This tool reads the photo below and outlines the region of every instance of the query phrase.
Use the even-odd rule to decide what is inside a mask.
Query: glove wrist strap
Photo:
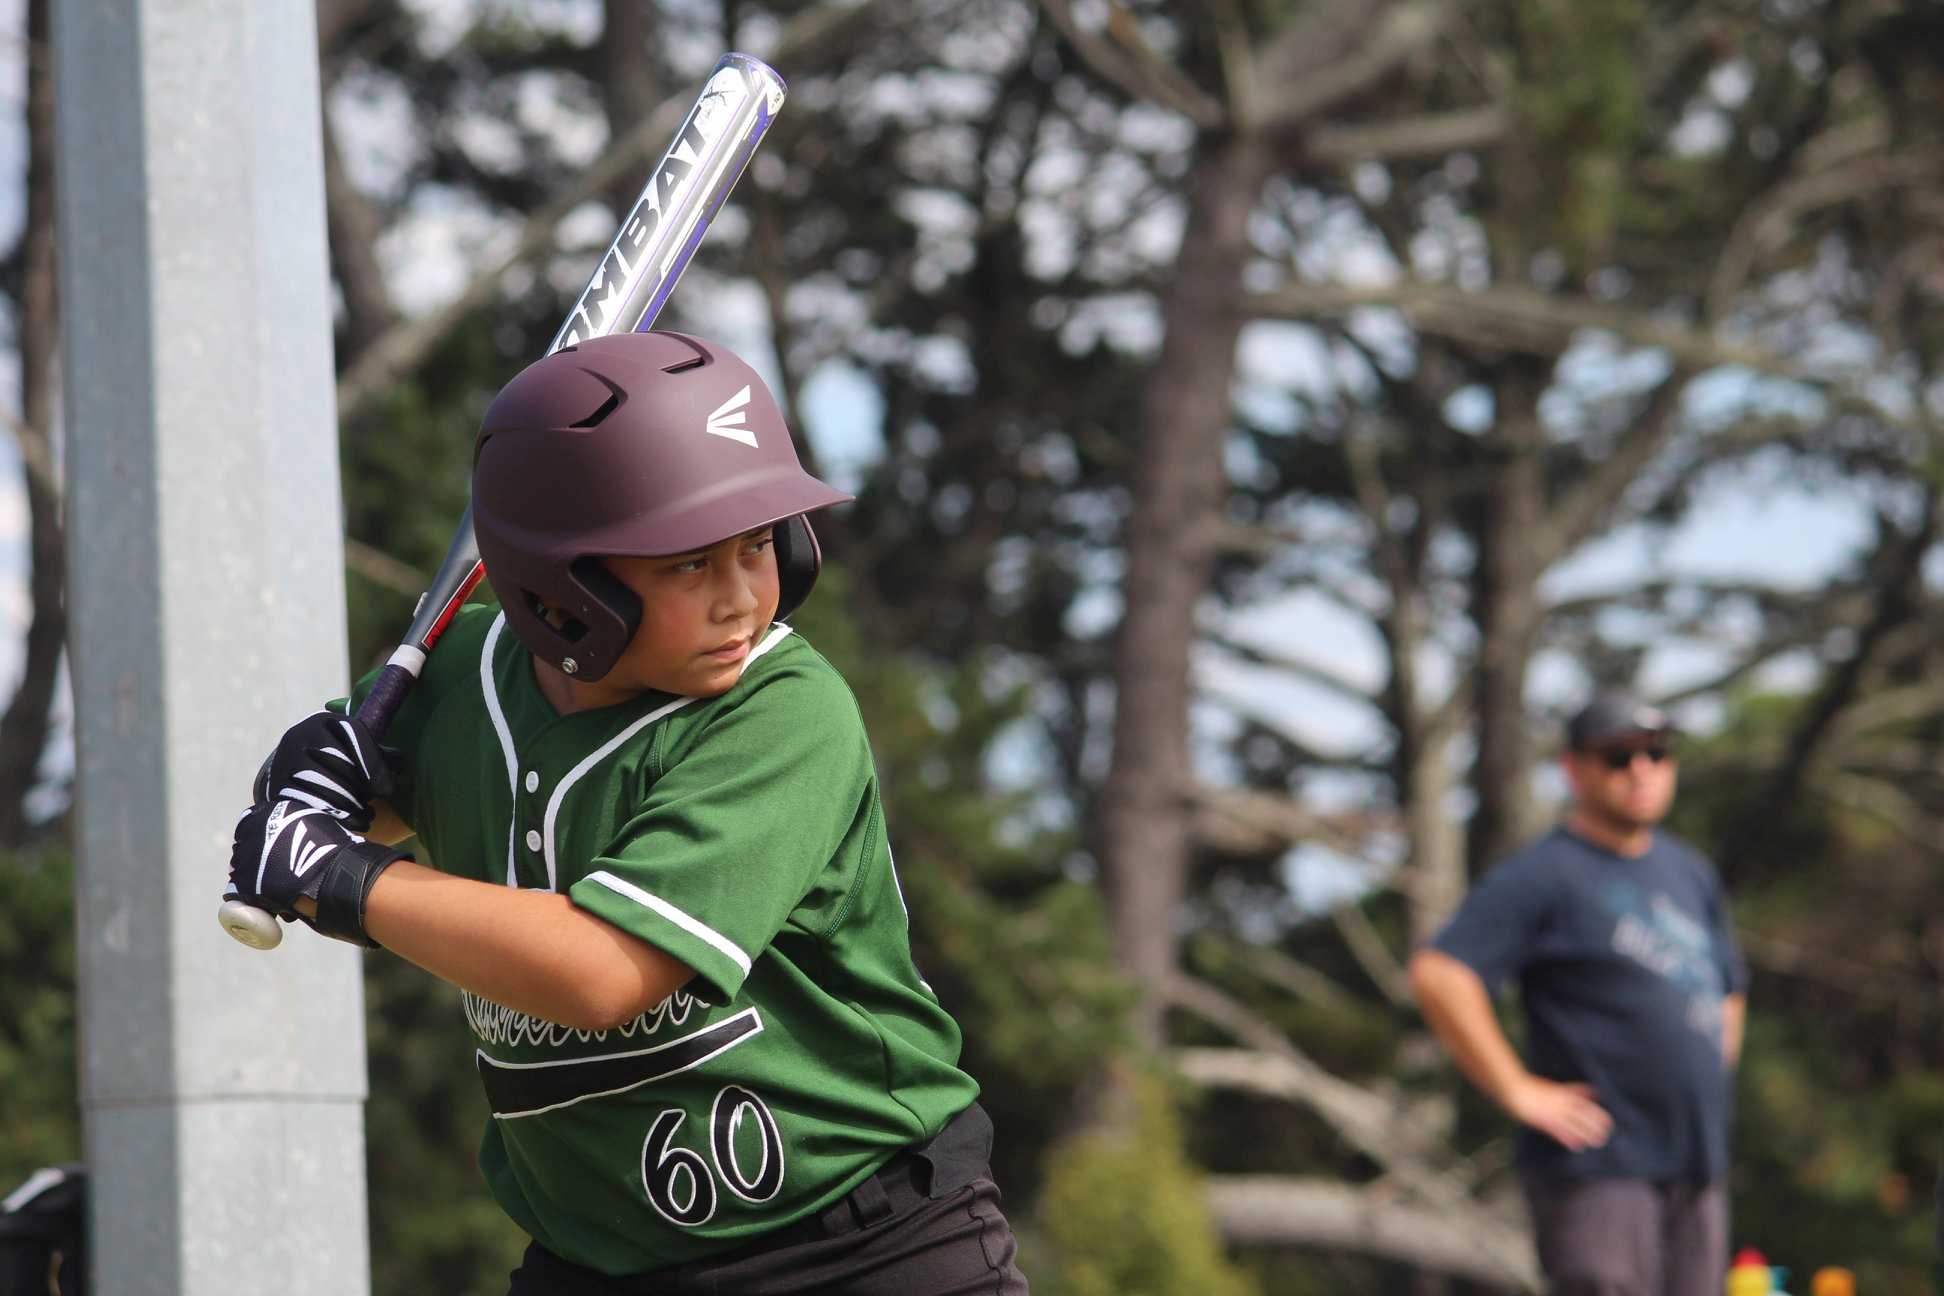
[[[366,933],[364,923],[365,902],[379,875],[394,862],[411,857],[388,846],[366,841],[357,843],[338,851],[326,867],[321,880],[313,926],[320,934],[368,948],[380,948]]]

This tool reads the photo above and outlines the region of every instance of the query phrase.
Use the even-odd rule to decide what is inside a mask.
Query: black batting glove
[[[338,815],[353,829],[362,833],[373,823],[372,802],[390,795],[395,788],[395,777],[375,735],[357,719],[325,710],[306,717],[286,731],[260,769],[253,788],[253,800],[258,806],[285,800]]]
[[[364,904],[373,885],[385,868],[409,855],[363,838],[332,812],[290,801],[278,801],[253,807],[239,819],[234,834],[228,895],[286,918],[297,916],[297,900],[307,897],[316,903],[315,917],[303,919],[323,935],[375,948],[364,927]]]

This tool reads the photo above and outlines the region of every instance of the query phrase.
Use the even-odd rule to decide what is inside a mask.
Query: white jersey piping
[[[481,685],[488,712],[499,741],[508,773],[510,791],[506,867],[506,885],[513,888],[518,886],[514,850],[514,824],[517,816],[518,798],[518,780],[517,757],[509,727],[498,699],[493,668],[494,649],[505,624],[505,615],[502,611],[496,618],[485,640],[480,665]]]
[[[585,880],[599,884],[657,914],[731,959],[745,977],[751,972],[751,959],[732,940],[667,901],[612,873],[603,870],[589,874]]]

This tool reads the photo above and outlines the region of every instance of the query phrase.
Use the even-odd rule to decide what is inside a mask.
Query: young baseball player
[[[460,987],[491,1114],[479,1156],[494,1197],[533,1240],[508,1293],[1025,1293],[988,1164],[992,1130],[958,1061],[960,1032],[915,970],[867,739],[856,704],[839,674],[782,619],[810,593],[821,559],[806,513],[848,498],[802,471],[780,411],[759,376],[726,348],[676,333],[604,337],[548,356],[514,377],[488,408],[474,453],[473,497],[476,538],[501,607],[467,609],[449,629],[381,749],[367,729],[329,709],[292,727],[258,776],[256,804],[237,825],[230,880],[244,899],[341,939],[386,948]],[[387,844],[412,836],[416,856]]]

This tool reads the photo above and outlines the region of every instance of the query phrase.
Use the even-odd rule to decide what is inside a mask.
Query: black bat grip
[[[416,677],[397,663],[387,663],[381,670],[374,681],[373,686],[356,708],[355,718],[369,729],[376,738],[382,738],[415,685]]]

